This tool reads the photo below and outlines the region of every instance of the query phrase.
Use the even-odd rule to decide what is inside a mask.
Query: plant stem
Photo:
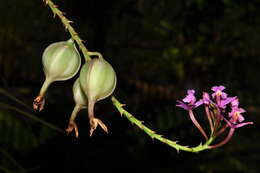
[[[13,173],[10,171],[6,168],[0,165],[0,170],[1,170],[5,173]]]
[[[5,103],[1,103],[0,101],[0,107],[3,107],[7,109],[13,110],[27,117],[28,118],[29,118],[42,124],[56,131],[61,133],[65,133],[65,131],[45,121],[32,114],[25,112],[13,106],[9,105]]]
[[[120,114],[125,116],[129,121],[136,125],[152,138],[156,139],[174,148],[178,151],[181,150],[189,152],[197,152],[208,149],[208,145],[210,145],[213,140],[213,138],[212,137],[207,140],[205,144],[201,144],[196,147],[189,147],[180,145],[175,141],[173,141],[163,137],[147,127],[139,120],[137,119],[131,114],[121,107],[123,106],[115,97],[111,97],[112,101],[114,105],[120,113]],[[65,27],[69,32],[72,38],[76,41],[86,60],[86,61],[91,60],[90,57],[91,53],[88,52],[88,51],[82,42],[81,38],[80,38],[71,25],[72,21],[68,20],[64,15],[52,1],[53,0],[44,0],[44,1],[51,9],[53,13],[53,14],[58,16]]]
[[[202,145],[203,144],[201,144],[196,147],[190,147],[177,144],[177,142],[175,141],[173,141],[163,137],[163,136],[158,134],[154,131],[143,125],[142,121],[141,121],[137,119],[131,114],[124,109],[122,104],[114,97],[112,97],[112,101],[115,107],[117,108],[121,115],[123,115],[131,122],[136,125],[141,129],[153,139],[156,139],[174,148],[178,151],[181,150],[189,152],[198,152],[204,150],[209,149],[208,146],[213,140],[213,138],[208,139],[206,143]]]
[[[1,148],[0,147],[0,152],[8,158],[20,171],[19,172],[25,173],[24,169],[11,155],[5,150]]]
[[[1,93],[9,98],[15,102],[23,106],[29,110],[32,110],[32,108],[27,105],[22,101],[18,99],[12,95],[2,88],[0,88],[0,93]]]
[[[194,124],[198,129],[204,137],[207,142],[208,138],[205,132],[196,119],[194,115],[192,110],[189,110],[190,119],[191,119]]]

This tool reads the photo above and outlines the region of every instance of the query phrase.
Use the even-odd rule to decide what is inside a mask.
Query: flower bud
[[[98,125],[100,125],[102,129],[106,132],[108,132],[106,125],[100,120],[94,117],[94,106],[96,102],[105,98],[111,95],[114,90],[116,86],[116,74],[114,70],[110,64],[106,61],[104,59],[98,58],[96,59],[92,59],[92,60],[85,63],[82,68],[80,74],[80,85],[83,91],[87,97],[88,103],[88,113],[90,124],[90,137]]]
[[[57,42],[50,45],[45,49],[42,57],[42,61],[45,75],[45,80],[41,89],[39,95],[34,101],[33,105],[34,109],[39,109],[40,111],[43,109],[44,103],[44,95],[47,89],[52,82],[66,80],[71,78],[77,73],[79,69],[81,64],[81,60],[80,55],[76,48],[75,43],[74,45],[73,39],[69,39],[71,40]]]
[[[87,108],[87,99],[80,86],[79,82],[79,78],[74,82],[73,89],[73,97],[75,102],[75,106],[71,115],[68,127],[66,130],[67,133],[69,133],[73,131],[74,129],[76,137],[78,137],[78,128],[75,122],[75,119],[78,113],[81,109]]]

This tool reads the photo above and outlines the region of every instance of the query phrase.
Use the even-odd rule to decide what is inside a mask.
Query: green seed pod
[[[111,95],[114,90],[116,86],[116,74],[114,70],[110,64],[106,61],[104,59],[98,58],[97,59],[93,59],[84,64],[81,70],[80,75],[80,85],[82,89],[87,97],[88,101],[88,114],[90,122],[90,137],[95,129],[96,129],[97,125],[100,125],[103,130],[107,132],[108,132],[107,128],[104,123],[100,120],[94,117],[94,106],[96,102],[105,98]]]
[[[78,128],[75,122],[75,119],[78,113],[81,109],[87,108],[87,99],[80,86],[79,82],[79,78],[74,82],[73,89],[73,97],[75,102],[75,106],[71,115],[68,127],[66,131],[69,133],[73,131],[74,129],[76,137],[78,137]]]
[[[80,84],[88,99],[90,102],[90,100],[96,102],[105,98],[111,95],[114,90],[116,86],[116,75],[114,70],[110,64],[106,61],[104,59],[96,58],[84,64],[81,70],[80,75]]]
[[[85,95],[80,86],[79,79],[79,78],[74,82],[73,89],[73,97],[76,105],[78,105],[83,108],[86,108],[87,106],[87,99]]]
[[[75,46],[73,39],[71,39],[67,41],[56,42],[58,43],[53,43],[46,48],[44,52],[42,57],[42,61],[46,78],[48,78],[48,80],[55,81],[60,81],[69,79],[73,77],[78,71],[80,67],[81,61],[80,55]]]
[[[74,45],[73,39],[69,39],[71,40],[53,43],[47,47],[44,51],[42,58],[43,67],[45,75],[45,80],[41,89],[38,97],[34,100],[34,104],[33,105],[34,109],[39,109],[40,111],[43,109],[44,101],[44,95],[47,89],[52,82],[66,80],[72,78],[78,71],[80,67],[81,63],[81,58],[79,53],[76,48],[75,43]]]

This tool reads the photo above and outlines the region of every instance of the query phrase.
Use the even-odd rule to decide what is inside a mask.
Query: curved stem
[[[6,168],[2,166],[0,166],[0,170],[1,170],[5,173],[13,173],[10,171]]]
[[[23,167],[11,156],[8,152],[1,148],[0,147],[0,152],[4,154],[2,155],[5,155],[17,168],[21,171],[19,172],[25,173],[25,171]]]
[[[137,119],[123,108],[124,105],[119,102],[115,97],[113,97],[111,98],[114,105],[122,116],[124,115],[128,120],[137,126],[141,129],[148,135],[153,139],[156,139],[174,148],[178,151],[181,150],[189,152],[197,152],[209,149],[208,146],[209,145],[211,144],[214,138],[212,137],[207,140],[204,144],[201,144],[196,147],[190,147],[177,144],[177,141],[173,141],[163,137],[163,136],[158,134],[154,131],[147,127],[148,126],[143,125],[143,122]]]
[[[222,127],[218,132],[215,132],[217,133],[213,135],[216,137],[223,133],[224,131],[225,133],[225,131],[227,127],[228,126],[226,126]]]
[[[83,108],[82,105],[78,104],[76,104],[71,114],[70,121],[74,121],[79,111]]]
[[[89,50],[88,55],[91,56],[98,56],[99,59],[103,59],[103,57],[101,53],[97,52],[90,52]]]
[[[56,131],[62,133],[66,133],[63,130],[43,120],[34,115],[23,111],[13,106],[3,103],[0,102],[0,107],[3,107],[7,109],[13,110],[27,117],[28,118],[38,122]]]
[[[222,141],[220,143],[213,145],[208,146],[208,148],[212,148],[210,149],[215,148],[216,148],[221,146],[225,144],[230,140],[234,133],[235,129],[236,128],[230,128],[230,130],[227,137]]]
[[[211,116],[209,110],[208,106],[205,106],[205,110],[207,117],[208,120],[210,125],[211,135],[213,134],[214,130],[214,129]]]
[[[17,103],[23,106],[29,110],[32,110],[31,107],[30,107],[27,105],[22,101],[18,99],[12,95],[2,88],[0,88],[0,93],[4,94],[6,96]]]
[[[50,80],[50,79],[46,77],[46,78],[40,90],[39,95],[40,96],[44,96],[49,86],[52,82],[52,80]]]
[[[204,137],[207,142],[208,138],[205,132],[196,119],[194,115],[192,110],[189,110],[189,114],[191,119],[194,124],[198,129]]]

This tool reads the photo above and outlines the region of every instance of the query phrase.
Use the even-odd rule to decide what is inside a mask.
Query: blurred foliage
[[[88,123],[84,110],[77,119],[80,130],[80,139],[76,141],[69,137],[62,135],[54,135],[51,130],[34,122],[16,112],[0,108],[0,145],[27,168],[40,164],[36,172],[46,172],[51,170],[55,172],[74,172],[78,170],[93,171],[111,170],[118,172],[128,167],[127,171],[166,172],[204,172],[208,173],[243,172],[255,173],[260,171],[258,164],[260,159],[259,122],[260,88],[258,77],[260,73],[260,48],[258,42],[260,38],[260,14],[258,1],[226,0],[213,1],[199,0],[185,0],[181,1],[173,0],[113,0],[109,1],[93,0],[76,0],[74,1],[57,1],[61,10],[66,12],[68,18],[75,22],[74,27],[85,42],[88,49],[92,51],[100,51],[114,67],[118,75],[118,86],[115,93],[121,101],[127,103],[127,109],[152,128],[168,137],[179,141],[183,144],[197,145],[202,139],[200,135],[192,125],[185,112],[175,108],[176,99],[182,98],[186,89],[195,88],[199,95],[204,91],[209,90],[212,85],[224,84],[231,95],[238,95],[243,106],[247,111],[246,115],[249,120],[255,122],[255,126],[238,129],[230,143],[223,147],[218,149],[197,154],[183,153],[177,154],[171,148],[151,140],[137,128],[132,126],[125,120],[121,118],[108,101],[103,101],[97,104],[97,115],[102,115],[101,119],[111,128],[108,136],[104,135],[99,130],[92,139],[88,138]],[[0,9],[0,85],[8,90],[13,95],[21,99],[26,105],[30,105],[44,79],[44,75],[41,66],[41,55],[46,46],[53,42],[60,40],[67,40],[69,36],[66,32],[58,19],[53,20],[51,11],[40,1],[31,0],[23,1],[10,0],[1,2]],[[73,80],[57,83],[50,87],[47,97],[47,104],[45,110],[37,116],[62,128],[66,128],[73,105],[71,89]],[[6,156],[0,153],[0,166],[8,169],[12,167],[5,160]],[[16,104],[1,95],[1,102],[21,106]],[[101,157],[99,155],[109,158],[115,156],[114,160]],[[204,122],[203,116],[197,118]],[[90,166],[100,164],[104,167]]]

